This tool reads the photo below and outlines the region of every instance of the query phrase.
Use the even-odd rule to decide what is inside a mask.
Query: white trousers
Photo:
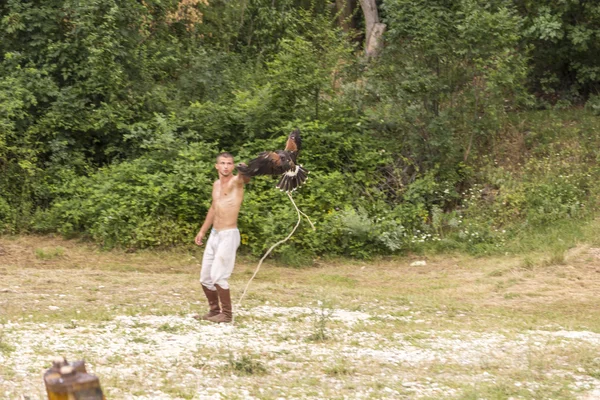
[[[238,229],[230,229],[219,231],[212,229],[207,242],[203,257],[200,278],[202,285],[211,290],[216,290],[215,283],[224,289],[228,289],[229,286],[227,281],[233,272],[236,256],[236,252],[240,244],[240,234]]]

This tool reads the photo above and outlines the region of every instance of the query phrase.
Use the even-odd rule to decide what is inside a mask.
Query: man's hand
[[[198,233],[195,239],[195,241],[196,245],[200,246],[204,245],[203,244],[204,231],[203,233],[202,231]]]
[[[237,174],[238,179],[240,179],[243,184],[248,184],[251,178],[248,174],[248,167],[246,163],[240,162],[242,163],[238,163],[236,167],[238,172],[238,176]]]

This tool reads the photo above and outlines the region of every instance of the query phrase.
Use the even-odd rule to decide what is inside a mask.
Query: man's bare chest
[[[239,202],[243,195],[243,189],[231,184],[219,184],[214,188],[213,195],[213,201],[217,203],[224,204],[230,204]]]

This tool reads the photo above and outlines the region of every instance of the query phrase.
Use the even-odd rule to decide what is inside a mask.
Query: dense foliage
[[[315,233],[304,223],[292,240],[276,251],[289,264],[301,263],[319,253],[364,257],[432,246],[480,252],[501,248],[507,240],[559,221],[592,215],[599,187],[595,152],[600,138],[594,126],[594,115],[600,114],[598,46],[600,7],[589,2],[506,0],[383,0],[377,4],[386,27],[385,45],[379,56],[367,59],[362,52],[360,23],[355,31],[340,26],[334,3],[299,0],[148,0],[144,1],[86,0],[8,0],[0,4],[0,233],[51,232],[90,238],[107,247],[175,246],[191,242],[209,208],[214,156],[225,149],[242,161],[265,149],[281,148],[288,131],[299,126],[305,139],[300,161],[312,172],[309,184],[294,195],[299,205],[318,225]],[[240,220],[244,248],[258,254],[289,232],[297,217],[286,196],[273,189],[273,180],[259,177],[248,186]],[[584,110],[556,113],[561,109],[586,103]]]

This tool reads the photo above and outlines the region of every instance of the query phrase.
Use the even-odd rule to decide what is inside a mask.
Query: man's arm
[[[200,247],[203,243],[203,239],[205,235],[208,230],[212,226],[214,218],[214,212],[212,204],[211,203],[211,207],[209,209],[204,222],[200,230],[195,239],[195,243]]]

